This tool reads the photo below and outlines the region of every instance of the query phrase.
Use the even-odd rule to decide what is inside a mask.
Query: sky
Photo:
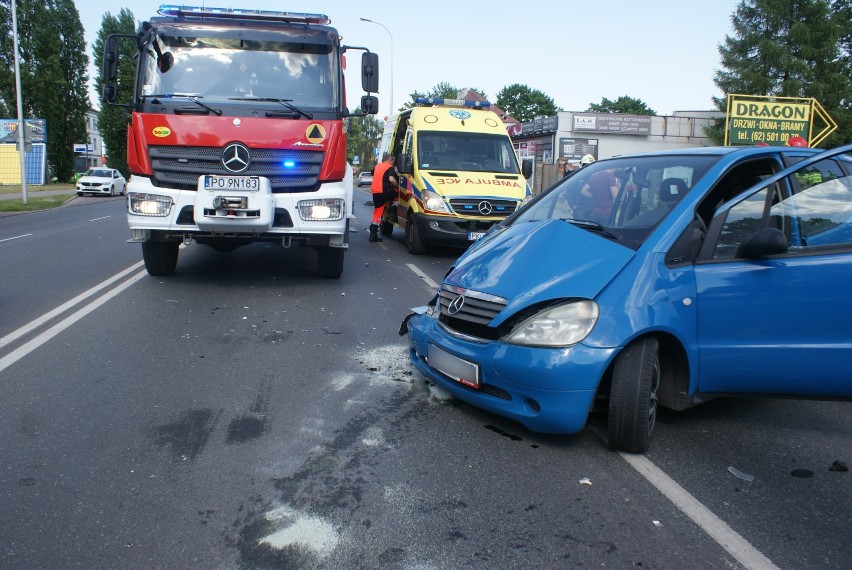
[[[371,0],[367,2],[307,0],[206,0],[206,6],[325,13],[348,45],[368,48],[380,56],[379,119],[409,100],[412,91],[427,92],[440,82],[481,90],[494,103],[501,88],[520,83],[550,96],[558,108],[567,111],[586,111],[590,104],[625,96],[639,99],[659,115],[670,115],[675,111],[713,110],[712,97],[722,95],[713,82],[714,73],[721,68],[718,47],[732,31],[731,18],[740,0],[652,0],[644,3],[633,0],[528,0],[524,2],[436,0],[418,3]],[[123,6],[131,11],[138,22],[150,18],[164,2],[149,0],[121,0],[105,3],[94,0],[76,0],[92,65],[88,71],[92,84],[102,56],[91,51],[106,10],[116,16]],[[359,73],[360,51],[348,52],[347,104],[351,110],[357,109],[362,94]],[[204,0],[177,0],[172,4],[205,5]],[[101,105],[90,86],[93,108]],[[361,21],[363,17],[380,24]]]

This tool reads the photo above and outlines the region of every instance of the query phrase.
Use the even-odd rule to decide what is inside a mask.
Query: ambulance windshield
[[[466,133],[443,131],[421,131],[418,135],[417,143],[418,151],[418,164],[420,169],[434,169],[515,174],[520,173],[517,160],[509,138],[501,135],[482,133]]]

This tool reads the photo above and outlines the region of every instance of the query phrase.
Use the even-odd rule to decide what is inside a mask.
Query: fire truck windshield
[[[148,48],[146,59],[140,67],[137,96],[144,97],[155,95],[184,95],[202,97],[206,103],[222,109],[238,101],[242,106],[256,98],[259,104],[270,106],[277,100],[287,100],[300,109],[327,111],[335,108],[340,98],[333,46],[319,43],[299,43],[249,40],[218,37],[164,37],[159,37],[161,51],[172,54],[174,64],[164,73],[158,69],[155,50]]]

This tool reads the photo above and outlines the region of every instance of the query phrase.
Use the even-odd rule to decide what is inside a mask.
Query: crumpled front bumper
[[[426,310],[407,316],[400,330],[400,334],[409,334],[409,356],[416,369],[428,379],[467,403],[491,412],[518,421],[533,432],[564,434],[577,433],[584,428],[596,394],[599,383],[617,350],[613,348],[595,348],[580,344],[565,348],[547,348],[512,345],[498,341],[476,342],[455,337],[444,330],[435,315]],[[473,388],[453,379],[428,364],[429,344],[478,366],[480,373],[480,388]]]

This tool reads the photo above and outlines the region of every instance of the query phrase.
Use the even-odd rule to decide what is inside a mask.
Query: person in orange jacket
[[[387,204],[392,202],[397,198],[398,180],[398,176],[394,167],[395,159],[393,155],[386,153],[383,158],[383,161],[375,166],[371,188],[374,210],[371,222],[369,242],[381,242],[382,240],[378,232],[383,212]]]

